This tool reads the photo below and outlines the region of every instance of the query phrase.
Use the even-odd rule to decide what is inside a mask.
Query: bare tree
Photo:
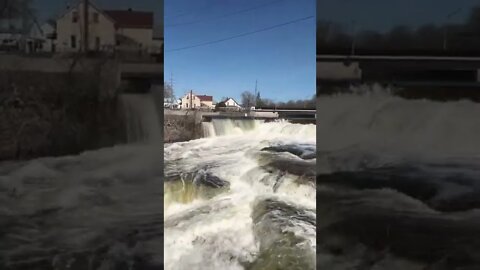
[[[245,108],[249,108],[255,105],[255,95],[249,91],[245,91],[241,94],[242,106]]]
[[[164,98],[173,101],[175,99],[174,92],[173,88],[171,84],[167,82],[164,82]]]

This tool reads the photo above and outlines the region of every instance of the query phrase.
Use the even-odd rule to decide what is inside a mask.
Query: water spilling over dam
[[[478,210],[480,206],[480,143],[477,138],[480,133],[479,104],[469,101],[438,102],[427,100],[406,100],[380,88],[372,89],[367,88],[355,93],[326,96],[319,99],[318,109],[317,174],[317,212],[320,221],[316,224],[319,241],[317,248],[317,266],[321,269],[476,269],[480,267],[480,215]]]
[[[277,269],[281,266],[290,269],[315,269],[316,232],[315,193],[315,125],[305,125],[293,124],[283,121],[266,123],[253,120],[232,120],[224,119],[202,124],[207,138],[185,142],[165,145],[165,269]]]

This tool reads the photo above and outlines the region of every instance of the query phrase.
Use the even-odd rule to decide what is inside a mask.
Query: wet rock
[[[427,201],[435,196],[440,190],[439,186],[429,178],[424,175],[418,175],[412,174],[412,169],[408,168],[381,168],[369,170],[352,172],[337,172],[329,174],[317,175],[317,184],[327,184],[337,186],[344,186],[360,190],[369,189],[377,189],[390,188],[398,191],[420,200]]]
[[[277,171],[288,173],[299,176],[303,176],[310,177],[314,180],[316,173],[315,163],[301,160],[296,160],[286,159],[280,158],[282,159],[274,159],[261,167],[271,173]]]
[[[433,209],[444,212],[449,212],[462,211],[480,208],[480,190],[473,184],[473,180],[465,176],[442,176],[425,173],[413,167],[385,167],[353,172],[337,172],[329,174],[317,175],[317,184],[351,188],[357,190],[378,189],[390,189],[395,190],[416,199],[420,200]],[[455,189],[454,194],[449,190]]]
[[[306,160],[311,159],[315,159],[316,157],[316,150],[315,146],[307,145],[278,145],[276,146],[271,146],[260,149],[262,150],[260,151],[278,152],[276,153],[286,152],[290,153],[299,157]]]
[[[216,176],[208,172],[202,170],[202,171],[197,172],[197,173],[193,180],[193,183],[197,185],[201,185],[212,188],[220,188],[229,187],[230,183],[227,181],[223,180]]]
[[[247,265],[246,268],[251,270],[270,269],[315,269],[315,252],[311,245],[309,238],[314,237],[316,221],[315,211],[301,208],[279,201],[270,199],[256,201],[252,215],[255,238],[260,243],[259,253],[255,261]],[[313,235],[307,235],[309,230]],[[295,234],[293,228],[297,229]]]
[[[365,191],[338,194],[323,191],[317,194],[321,201],[317,210],[323,218],[329,220],[318,226],[318,237],[323,239],[321,248],[325,249],[329,245],[342,252],[342,256],[351,251],[349,247],[361,245],[365,247],[370,254],[376,254],[387,253],[399,258],[428,265],[433,265],[447,258],[449,269],[464,269],[460,267],[480,266],[480,215],[466,216],[440,213],[417,207],[402,202],[404,195],[391,193],[383,194],[384,191],[369,192]]]

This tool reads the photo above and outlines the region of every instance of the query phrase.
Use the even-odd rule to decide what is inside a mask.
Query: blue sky
[[[210,45],[179,51],[169,52],[169,50],[224,38],[272,26],[315,14],[315,0],[285,0],[281,1],[265,0],[165,0],[165,80],[169,81],[172,73],[176,97],[181,96],[191,89],[196,93],[210,95],[217,101],[226,96],[240,100],[240,94],[244,91],[254,91],[256,78],[258,81],[258,88],[262,97],[278,101],[310,98],[314,95],[316,75],[315,70],[315,18],[299,22],[274,29]],[[225,15],[262,5],[263,7],[225,17]],[[195,22],[187,25],[174,25]]]
[[[480,0],[364,0],[360,1],[354,0],[323,0],[318,1],[317,12],[317,19],[339,22],[346,26],[351,25],[352,20],[356,21],[356,26],[358,30],[373,30],[386,31],[397,25],[405,25],[415,27],[424,24],[431,23],[439,25],[447,22],[447,15],[461,7],[461,11],[451,17],[449,22],[454,23],[460,23],[464,21],[469,14],[469,9],[476,5],[480,5]]]

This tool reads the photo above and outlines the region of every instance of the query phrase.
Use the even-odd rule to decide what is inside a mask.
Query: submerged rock
[[[193,173],[184,173],[175,177],[171,176],[171,180],[165,183],[164,187],[165,193],[164,203],[168,206],[172,202],[188,203],[198,198],[209,199],[229,190],[230,183],[220,178],[205,170],[202,169]]]
[[[426,173],[414,167],[399,166],[401,167],[386,167],[357,171],[336,172],[329,174],[322,174],[317,176],[317,184],[350,188],[355,190],[384,189],[392,189],[419,200],[436,210],[446,212],[464,211],[474,209],[480,207],[480,190],[474,184],[474,180],[462,175],[449,176],[447,175],[436,175],[432,173]]]
[[[403,194],[387,190],[343,192],[331,191],[317,191],[317,197],[321,202],[317,204],[318,211],[323,218],[322,224],[318,227],[318,237],[322,239],[319,248],[319,252],[326,252],[333,256],[346,258],[350,257],[361,258],[369,254],[375,259],[370,264],[379,263],[386,254],[411,262],[421,263],[426,266],[437,265],[445,265],[449,269],[461,269],[457,267],[480,267],[480,214],[464,215],[440,213],[419,204],[415,204],[413,200]],[[364,247],[361,255],[353,256],[353,247]],[[429,269],[445,269],[443,268],[425,268]]]
[[[269,269],[315,269],[315,263],[316,259],[314,245],[311,241],[315,238],[315,229],[316,223],[315,210],[311,210],[297,207],[284,202],[272,199],[258,200],[254,205],[252,214],[254,235],[259,244],[259,253],[255,261],[246,265],[246,269],[252,270]]]

